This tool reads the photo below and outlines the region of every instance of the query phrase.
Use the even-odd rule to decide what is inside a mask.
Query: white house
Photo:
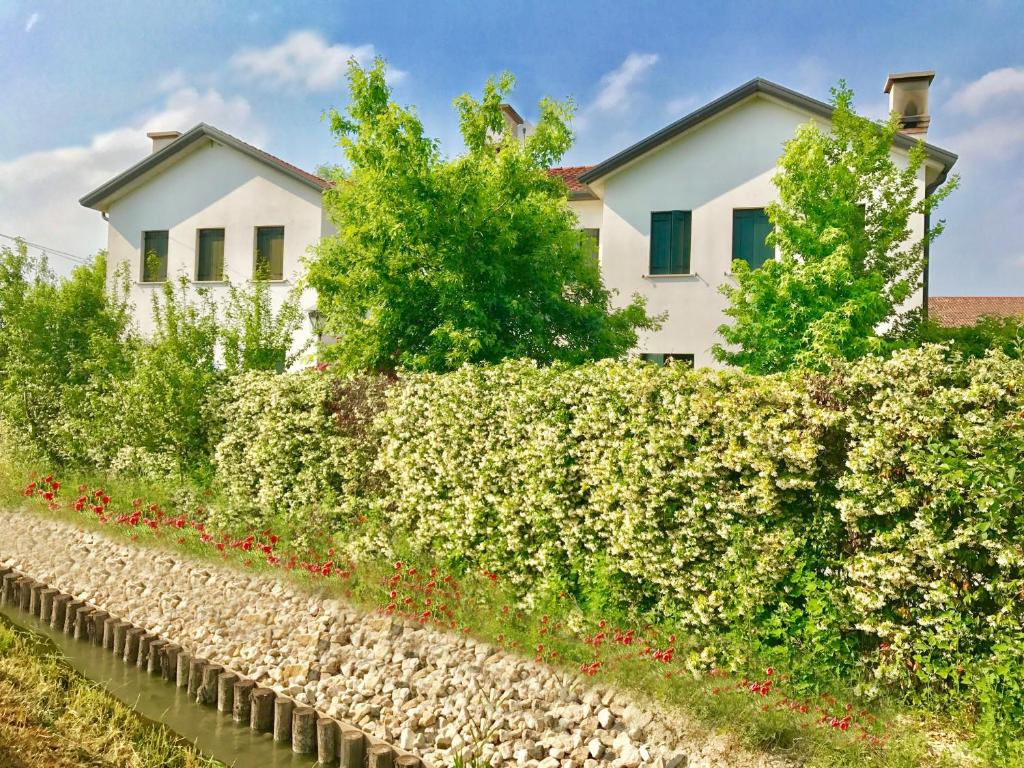
[[[776,255],[763,243],[769,227],[763,208],[776,197],[771,181],[784,144],[809,119],[830,126],[830,106],[763,79],[754,79],[595,166],[550,169],[567,183],[570,208],[577,214],[580,226],[595,235],[603,280],[622,303],[638,292],[647,298],[649,312],[667,316],[660,330],[641,335],[636,352],[656,362],[672,357],[701,365],[714,365],[711,353],[726,303],[718,288],[729,279],[732,260],[738,258],[756,265]],[[300,277],[301,259],[310,246],[333,230],[322,209],[321,194],[329,183],[203,123],[185,133],[153,133],[153,154],[81,199],[82,204],[101,211],[109,222],[109,270],[128,263],[140,330],[151,330],[150,294],[166,279],[184,273],[193,284],[209,286],[215,297],[226,290],[224,280],[249,281],[260,271],[269,272],[275,301],[279,303]],[[909,149],[926,134],[929,125],[928,92],[933,72],[890,74],[885,87],[892,108],[902,116],[903,130],[891,152],[898,163],[905,163]],[[941,184],[956,161],[956,154],[925,144],[927,159],[917,181],[922,195]],[[525,137],[532,128],[511,106],[502,108],[509,130]],[[922,238],[928,223],[919,215],[912,224],[913,237]],[[927,270],[923,290],[912,300],[920,306],[927,303]],[[315,309],[315,296],[303,296],[305,309]],[[304,341],[314,332],[310,323],[301,331]]]
[[[278,308],[301,275],[301,260],[309,247],[334,230],[324,214],[321,199],[328,182],[208,125],[202,123],[183,134],[175,132],[150,133],[152,154],[82,198],[80,204],[100,211],[108,222],[108,282],[120,266],[127,263],[139,329],[145,334],[152,330],[152,295],[168,280],[183,274],[193,286],[208,288],[215,302],[224,301],[228,282],[244,283],[261,274],[269,278],[272,304]],[[296,340],[297,345],[311,338],[314,329],[306,322]],[[315,297],[309,292],[301,298],[305,309],[315,309]]]
[[[726,302],[718,288],[730,278],[731,261],[742,258],[755,266],[776,255],[763,241],[770,228],[763,208],[777,196],[771,181],[785,141],[792,138],[798,126],[814,119],[826,130],[831,122],[831,106],[763,79],[754,79],[594,166],[551,169],[567,182],[570,204],[582,226],[596,236],[601,270],[606,286],[618,292],[618,301],[625,302],[635,293],[646,297],[650,314],[667,314],[662,329],[641,335],[637,352],[659,362],[667,356],[688,360],[698,365],[714,365],[710,349],[721,340],[715,329],[723,322]],[[926,134],[929,123],[927,94],[934,72],[890,74],[884,90],[890,94],[890,106],[901,115],[903,128],[892,151],[897,164],[906,163],[909,149]],[[919,175],[918,185],[922,195],[944,182],[957,156],[926,143],[927,160]],[[912,237],[922,238],[927,225],[922,215],[912,221]],[[927,271],[923,288],[913,300],[918,307],[927,302]]]

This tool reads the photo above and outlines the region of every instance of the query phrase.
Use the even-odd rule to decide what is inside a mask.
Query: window
[[[772,226],[764,210],[765,209],[738,209],[733,211],[733,248],[732,259],[744,261],[753,269],[757,269],[769,260],[774,259],[775,255],[774,248],[766,243],[766,237],[772,232]]]
[[[224,229],[199,229],[197,235],[197,250],[196,281],[202,282],[219,281],[223,280],[224,262]]]
[[[643,361],[658,365],[663,365],[675,362],[693,368],[695,359],[693,354],[683,353],[641,353],[640,357]]]
[[[255,246],[255,268],[254,275],[256,279],[282,280],[284,276],[283,257],[284,227],[279,226],[256,227]]]
[[[588,245],[588,253],[596,259],[599,253],[600,229],[598,228],[585,228],[581,231],[589,238]]]
[[[166,282],[168,269],[168,231],[162,231],[149,231],[143,232],[142,262],[142,282]]]
[[[661,275],[690,274],[691,211],[669,211],[667,212],[652,212],[651,217],[650,254],[650,275]]]

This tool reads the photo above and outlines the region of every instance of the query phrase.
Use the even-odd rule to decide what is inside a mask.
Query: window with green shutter
[[[142,263],[142,282],[166,282],[168,269],[168,230],[143,232]]]
[[[198,232],[196,276],[196,281],[200,282],[223,281],[224,261],[224,229],[200,229]]]
[[[774,248],[766,243],[766,239],[772,230],[772,226],[766,214],[764,209],[735,209],[733,213],[733,260],[745,261],[754,270],[775,257]]]
[[[255,260],[255,272],[253,276],[257,279],[282,280],[284,276],[283,261],[283,252],[284,230],[283,226],[256,227]]]
[[[691,211],[665,211],[651,213],[650,252],[650,275],[690,274]]]

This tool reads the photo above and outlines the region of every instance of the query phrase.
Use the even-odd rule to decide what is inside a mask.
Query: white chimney
[[[155,131],[147,133],[147,137],[152,140],[152,154],[158,152],[181,136],[180,131]]]
[[[900,117],[900,129],[902,133],[923,135],[927,133],[930,121],[928,102],[929,87],[935,75],[934,70],[893,74],[889,74],[885,84],[884,92],[890,95],[890,112],[895,111]]]

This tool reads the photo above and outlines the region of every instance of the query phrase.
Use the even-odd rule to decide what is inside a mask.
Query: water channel
[[[100,685],[112,695],[149,720],[158,722],[184,739],[195,744],[202,753],[235,768],[308,768],[319,765],[314,757],[297,755],[286,745],[276,744],[269,733],[258,733],[245,726],[234,723],[229,714],[219,713],[216,708],[197,705],[187,694],[185,690],[122,661],[103,647],[76,640],[52,629],[37,618],[10,606],[0,607],[0,615],[10,624],[43,637],[59,650],[78,673]]]

